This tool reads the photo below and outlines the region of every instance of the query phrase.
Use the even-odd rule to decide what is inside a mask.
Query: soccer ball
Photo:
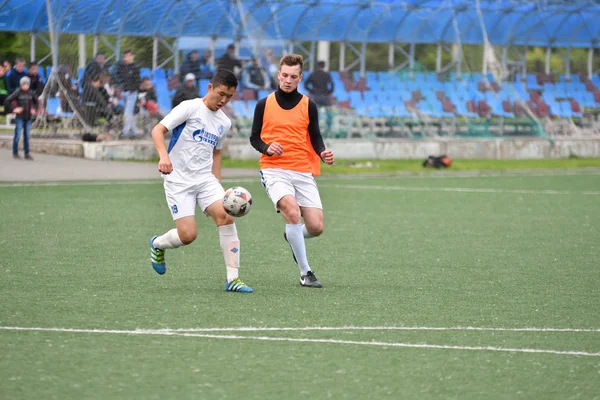
[[[230,215],[237,217],[241,217],[245,215],[250,211],[252,203],[252,197],[249,191],[242,187],[233,187],[226,190],[223,201],[223,205],[226,212]]]

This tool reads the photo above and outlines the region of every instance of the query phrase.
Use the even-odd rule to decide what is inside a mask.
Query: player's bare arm
[[[221,178],[222,156],[222,151],[220,150],[214,150],[213,153],[213,157],[212,174],[216,177],[219,182],[221,182]]]
[[[158,169],[161,173],[166,174],[170,174],[173,170],[173,166],[168,153],[165,143],[165,135],[169,130],[163,125],[159,123],[153,128],[152,133],[152,137],[155,148],[159,156]]]

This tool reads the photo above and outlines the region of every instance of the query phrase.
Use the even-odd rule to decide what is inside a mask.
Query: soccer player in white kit
[[[221,176],[222,147],[225,136],[231,127],[231,121],[221,109],[228,103],[234,94],[238,85],[238,81],[234,74],[227,70],[219,70],[208,85],[208,93],[202,98],[185,101],[179,104],[158,124],[153,128],[152,135],[155,147],[159,155],[158,169],[163,175],[166,199],[176,227],[162,235],[152,237],[150,241],[151,259],[152,268],[160,275],[166,273],[165,250],[175,248],[192,243],[197,237],[195,214],[196,205],[214,220],[219,232],[220,242],[227,272],[226,291],[251,293],[254,291],[239,279],[238,274],[240,255],[240,243],[233,217],[227,214],[223,206],[224,190],[220,182]],[[169,131],[173,133],[167,150],[165,143],[165,134]]]

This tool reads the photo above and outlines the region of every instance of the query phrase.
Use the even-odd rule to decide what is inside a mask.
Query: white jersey
[[[222,110],[213,111],[208,109],[201,98],[181,102],[160,123],[173,133],[168,148],[169,156],[173,165],[173,170],[170,174],[162,176],[166,181],[182,183],[195,183],[204,181],[212,172],[213,158],[213,151],[222,149],[225,134],[231,129],[231,121]]]

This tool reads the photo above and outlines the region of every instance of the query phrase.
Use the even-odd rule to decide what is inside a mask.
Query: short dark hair
[[[281,58],[280,63],[280,70],[283,65],[291,66],[295,66],[298,65],[300,68],[300,73],[302,73],[303,65],[303,58],[301,55],[295,54],[288,54]]]
[[[229,88],[233,87],[237,88],[238,84],[238,80],[232,71],[221,69],[211,78],[211,83],[213,87],[217,87],[223,85]]]
[[[100,51],[96,53],[95,57],[101,56],[105,56],[105,52],[101,51]]]
[[[232,43],[227,46],[227,50],[235,49],[235,44]]]
[[[29,67],[36,66],[39,64],[35,61],[32,61],[29,63]]]
[[[133,55],[134,53],[132,49],[127,49],[123,51],[123,55],[127,54],[131,54]]]
[[[325,68],[326,64],[325,61],[318,61],[318,63],[317,64],[319,68]]]

